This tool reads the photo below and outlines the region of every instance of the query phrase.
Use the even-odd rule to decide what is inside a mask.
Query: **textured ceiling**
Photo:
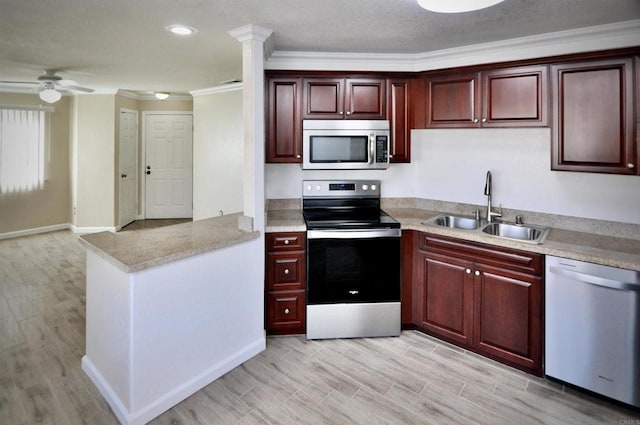
[[[274,49],[281,51],[382,53],[417,53],[630,20],[640,18],[640,0],[509,0],[484,10],[460,14],[437,14],[420,9],[413,0],[0,0],[0,80],[19,80],[32,81],[47,68],[59,69],[63,77],[95,89],[145,91],[163,90],[176,93],[217,86],[220,82],[241,77],[241,45],[226,32],[250,23],[273,30]],[[189,38],[172,35],[163,28],[176,22],[198,28],[199,33]]]

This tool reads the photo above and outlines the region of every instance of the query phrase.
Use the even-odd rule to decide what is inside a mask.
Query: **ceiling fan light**
[[[40,99],[48,103],[54,103],[60,100],[62,96],[62,94],[54,89],[48,88],[46,89],[41,91],[39,94]]]
[[[448,0],[417,0],[417,3],[423,8],[430,11],[442,13],[459,13],[477,10],[489,7],[502,2],[503,0],[458,0],[454,1]]]
[[[155,92],[154,94],[156,98],[160,100],[164,100],[168,98],[169,97],[169,93],[163,92]]]

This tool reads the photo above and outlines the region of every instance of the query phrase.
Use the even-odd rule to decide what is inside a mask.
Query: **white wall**
[[[382,180],[382,197],[413,197],[485,205],[484,189],[486,172],[491,169],[493,177],[493,203],[507,208],[640,224],[640,177],[589,173],[557,172],[550,170],[550,129],[465,129],[413,130],[412,135],[412,164],[394,164],[386,171],[302,171],[299,165],[286,165],[268,164],[266,168],[267,199],[301,198],[301,180],[316,178],[369,178]]]
[[[193,102],[194,126],[193,167],[193,219],[197,220],[220,215],[220,210],[226,214],[243,211],[243,181],[244,151],[242,97],[242,85],[233,90],[195,96]]]

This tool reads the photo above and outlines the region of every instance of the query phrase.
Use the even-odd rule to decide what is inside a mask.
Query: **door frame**
[[[141,145],[142,143],[141,156],[139,166],[140,190],[140,194],[139,199],[146,199],[146,179],[144,173],[145,173],[146,155],[146,120],[148,115],[188,115],[192,116],[192,123],[193,121],[193,111],[142,111],[142,124]],[[140,208],[141,219],[146,218],[146,201],[144,202],[139,202],[141,207]],[[193,181],[193,172],[191,177]],[[193,142],[193,136],[192,138],[192,144]]]
[[[140,179],[139,174],[139,166],[140,136],[139,111],[137,110],[126,108],[120,108],[118,119],[119,119],[118,126],[118,168],[117,172],[118,182],[118,223],[116,229],[118,232],[122,227],[122,209],[120,201],[121,192],[120,181],[121,183],[120,175],[121,129],[121,119],[122,113],[134,113],[136,118],[136,144],[134,164],[135,170],[134,169],[135,185],[135,198],[136,206],[135,204],[136,215],[135,219],[139,219],[138,210],[140,202],[139,183]]]

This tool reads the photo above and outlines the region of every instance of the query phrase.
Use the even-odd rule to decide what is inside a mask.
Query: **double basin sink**
[[[549,229],[545,227],[539,226],[501,222],[488,222],[484,219],[477,219],[474,217],[444,213],[423,222],[423,224],[462,230],[477,231],[484,234],[501,238],[536,244],[542,244],[548,235]]]

